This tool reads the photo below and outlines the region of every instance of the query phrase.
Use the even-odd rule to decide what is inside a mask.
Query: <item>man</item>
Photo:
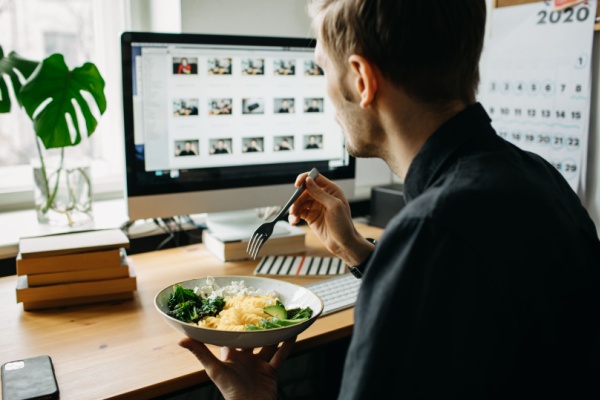
[[[275,147],[275,150],[278,151],[289,151],[293,150],[293,149],[290,143],[287,138],[283,138]]]
[[[179,64],[177,73],[180,74],[190,74],[192,73],[192,69],[190,64],[188,62],[187,58],[182,58],[180,64]]]
[[[178,155],[181,156],[196,156],[197,154],[193,147],[192,142],[190,141],[185,141],[184,146],[184,150],[180,151]]]
[[[229,148],[225,144],[224,140],[219,139],[217,143],[217,145],[215,149],[214,147],[213,154],[229,154],[230,152]]]
[[[306,146],[306,149],[319,149],[320,147],[319,143],[317,143],[316,138],[313,134],[309,137],[309,141]]]
[[[323,71],[318,65],[318,64],[312,61],[307,61],[305,64],[305,75],[314,76],[318,76],[323,75]]]
[[[306,111],[307,112],[311,113],[312,112],[321,112],[321,110],[319,106],[319,102],[318,99],[312,99],[310,105],[307,104]]]
[[[251,139],[250,144],[248,147],[246,147],[244,152],[262,152],[262,148],[258,146],[258,143],[256,139]]]
[[[231,101],[228,99],[221,99],[221,104],[219,112],[221,114],[231,114],[232,110],[232,108]]]
[[[288,60],[287,62],[287,66],[286,75],[294,75],[295,73],[295,61],[293,60]]]
[[[293,113],[293,102],[291,107],[290,105],[290,101],[287,99],[283,99],[281,103],[281,107],[279,108],[278,113]]]
[[[489,117],[474,97],[479,79],[478,65],[484,37],[485,0],[322,0],[313,3],[317,35],[316,59],[324,70],[329,94],[343,130],[348,152],[358,157],[381,157],[403,181],[406,205],[389,223],[377,245],[361,237],[353,226],[348,203],[340,189],[320,174],[314,181],[301,173],[295,184],[306,183],[306,191],[291,207],[289,221],[294,224],[303,219],[330,250],[363,277],[354,313],[354,328],[344,367],[339,399],[599,399],[600,242],[593,222],[573,191],[559,173],[539,156],[522,151],[499,137],[491,127]],[[200,344],[186,338],[179,344],[193,351],[226,398],[276,398],[275,376],[293,344],[286,342],[278,349],[267,347],[255,356],[229,349],[221,361]]]

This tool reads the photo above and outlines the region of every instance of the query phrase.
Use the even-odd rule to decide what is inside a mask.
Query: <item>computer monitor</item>
[[[248,209],[286,204],[294,189],[293,183],[298,174],[316,167],[321,173],[339,184],[350,199],[354,194],[355,159],[346,152],[342,131],[335,121],[333,107],[326,95],[323,72],[314,61],[314,40],[307,38],[262,37],[134,32],[126,32],[121,35],[123,96],[126,163],[126,193],[130,220],[167,217]]]

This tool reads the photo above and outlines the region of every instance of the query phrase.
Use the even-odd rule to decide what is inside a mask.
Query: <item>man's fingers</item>
[[[234,351],[236,350],[228,347],[221,347],[221,361],[225,361],[229,359],[232,352],[236,352]]]
[[[275,353],[273,357],[270,362],[270,365],[278,372],[283,363],[289,355],[296,341],[297,337],[293,338],[288,340],[283,343]]]
[[[301,218],[294,214],[290,213],[288,216],[288,220],[289,224],[293,226],[294,225],[298,224],[300,222]]]
[[[314,199],[323,204],[327,207],[327,204],[331,202],[332,196],[322,189],[312,178],[308,177],[305,181],[306,187],[306,192]]]
[[[300,187],[308,175],[309,173],[308,171],[297,176],[295,183],[295,187]]]
[[[204,343],[201,343],[187,337],[178,342],[180,346],[187,349],[194,354],[206,369],[214,368],[216,366],[221,364],[220,360],[210,351]]]
[[[258,354],[262,360],[266,361],[264,362],[269,362],[273,356],[277,351],[277,345],[270,345],[272,346],[268,346],[261,348]]]
[[[311,206],[314,202],[310,194],[305,191],[299,197],[290,207],[288,211],[288,222],[292,225],[298,224],[302,218],[306,217],[306,212]]]
[[[294,186],[297,187],[297,188],[301,186],[305,179],[308,174],[307,173],[303,173],[303,174],[298,175],[295,181]]]

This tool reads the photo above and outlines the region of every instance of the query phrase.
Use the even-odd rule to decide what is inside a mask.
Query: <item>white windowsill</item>
[[[38,223],[35,211],[33,209],[4,212],[0,213],[0,259],[16,257],[18,253],[18,244],[21,237],[37,236],[63,233],[73,231],[79,231],[95,229],[104,229],[119,228],[128,221],[126,199],[121,197],[117,199],[103,200],[95,200],[93,204],[93,212],[94,220],[89,223],[72,228],[66,227],[60,227]],[[141,220],[135,222],[134,226],[130,227],[129,233],[131,237],[140,237],[163,232],[152,220]],[[361,186],[356,188],[354,200],[369,199],[371,186]],[[191,216],[196,223],[204,223],[205,214],[196,214]]]
[[[33,209],[20,211],[6,212],[0,214],[0,255],[0,259],[16,257],[18,253],[18,244],[21,237],[45,235],[63,233],[71,231],[78,231],[94,229],[103,229],[118,228],[128,220],[126,209],[125,199],[117,199],[119,200],[99,201],[95,201],[93,205],[93,211],[94,221],[73,228],[52,226],[38,223],[35,211]]]
[[[33,173],[31,165],[18,165],[20,166],[0,167],[0,181],[2,185],[0,192],[0,217],[4,213],[22,210],[28,210],[34,207],[33,201],[34,197],[33,190]],[[109,165],[104,160],[93,160],[91,169],[93,185],[94,197],[95,201],[100,201],[116,199],[122,199],[124,195],[124,179],[121,174],[117,174],[109,172]]]

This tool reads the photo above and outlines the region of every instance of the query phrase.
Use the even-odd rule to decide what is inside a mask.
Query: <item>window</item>
[[[26,58],[39,61],[54,53],[62,53],[70,69],[80,66],[85,62],[93,62],[99,69],[106,83],[105,91],[108,106],[104,115],[100,118],[98,127],[92,136],[72,150],[81,151],[93,158],[92,168],[94,199],[123,197],[124,177],[122,112],[120,64],[120,32],[126,30],[125,18],[127,2],[94,0],[0,0],[0,43],[6,56],[11,50]],[[23,109],[19,109],[14,103],[10,113],[0,114],[0,211],[32,207],[33,201],[32,187],[33,181],[30,160],[37,155],[32,123]]]

